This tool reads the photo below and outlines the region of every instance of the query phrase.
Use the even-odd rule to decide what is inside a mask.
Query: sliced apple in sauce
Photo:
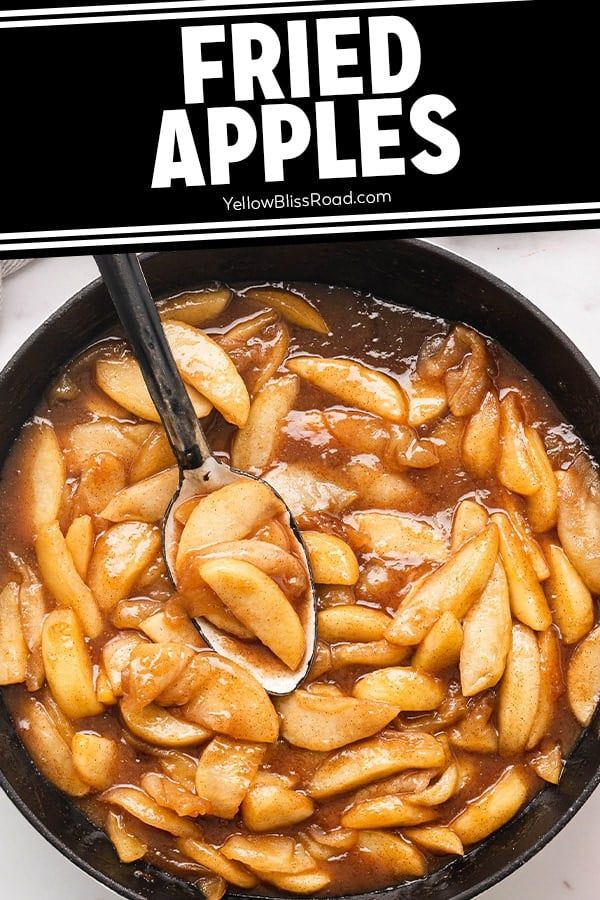
[[[100,359],[96,365],[96,379],[99,386],[108,396],[127,410],[140,418],[151,422],[160,423],[160,416],[153,402],[138,363],[132,356],[125,356],[120,359]],[[187,391],[196,415],[200,418],[206,417],[212,410],[212,403],[193,387],[188,386]]]
[[[321,390],[334,396],[343,402],[380,416],[392,422],[405,423],[408,415],[408,403],[405,393],[397,382],[384,372],[365,366],[352,360],[341,358],[328,359],[315,356],[297,356],[287,361],[287,368]]]
[[[227,353],[211,338],[198,329],[185,323],[166,319],[163,324],[166,335],[178,368],[184,380],[212,403],[222,414],[226,420],[239,427],[245,425],[249,414],[250,400],[246,386]]]

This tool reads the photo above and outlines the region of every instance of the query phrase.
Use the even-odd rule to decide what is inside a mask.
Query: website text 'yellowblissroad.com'
[[[240,195],[223,196],[222,200],[228,213],[290,210],[311,208],[320,209],[392,204],[392,196],[390,192],[357,192],[350,190],[343,193],[326,193],[318,191],[300,195],[289,193],[281,193],[266,197],[254,197],[248,194]]]

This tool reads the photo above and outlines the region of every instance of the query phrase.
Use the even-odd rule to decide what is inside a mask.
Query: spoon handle
[[[183,470],[199,468],[211,455],[211,451],[178,371],[155,305],[136,254],[115,254],[111,255],[96,255],[95,260],[114,304],[140,367],[151,397],[158,411],[179,466]]]

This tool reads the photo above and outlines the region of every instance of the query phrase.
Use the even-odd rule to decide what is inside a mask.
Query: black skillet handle
[[[148,389],[162,421],[179,466],[183,470],[198,468],[211,454],[206,439],[177,369],[153,300],[136,254],[116,254],[112,255],[96,255],[95,259],[141,369]]]

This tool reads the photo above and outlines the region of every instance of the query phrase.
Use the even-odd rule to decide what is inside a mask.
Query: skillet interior
[[[562,332],[522,296],[473,264],[421,241],[389,240],[375,241],[284,244],[165,252],[146,256],[144,264],[150,287],[157,299],[211,281],[306,281],[343,285],[452,320],[464,321],[499,341],[535,375],[589,446],[594,457],[600,460],[600,378]],[[546,844],[563,827],[600,782],[600,718],[598,714],[570,756],[559,787],[547,787],[535,797],[524,812],[465,857],[412,884],[356,896],[368,900],[383,895],[393,900],[469,900],[518,867]],[[68,858],[116,892],[133,900],[200,896],[196,890],[144,864],[121,866],[108,840],[57,790],[38,774],[17,738],[8,713],[0,699],[0,783],[30,822]],[[115,321],[112,306],[102,285],[96,281],[71,299],[26,342],[0,375],[0,461],[5,457],[15,436],[56,371]]]

